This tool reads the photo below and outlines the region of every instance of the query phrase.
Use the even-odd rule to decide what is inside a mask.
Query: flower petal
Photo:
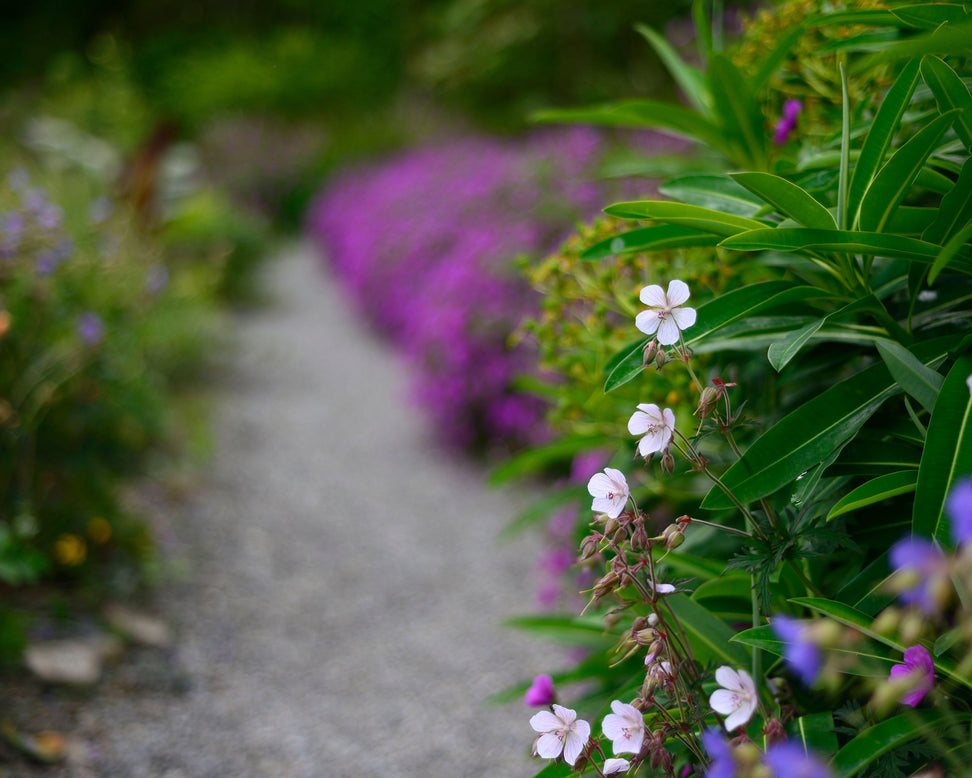
[[[537,713],[530,719],[530,724],[533,729],[538,732],[549,732],[562,726],[562,722],[550,711],[545,710]]]
[[[566,737],[563,749],[564,759],[569,765],[573,766],[583,750],[587,742],[587,736],[582,736],[580,732],[576,730],[569,731]]]
[[[604,497],[609,493],[616,491],[614,484],[609,476],[604,473],[599,472],[592,476],[588,483],[588,491],[592,496],[599,497]]]
[[[679,328],[672,316],[666,315],[659,323],[657,329],[657,336],[658,342],[662,345],[672,345],[678,342],[679,338]]]
[[[657,285],[646,286],[641,289],[639,297],[642,303],[650,307],[659,308],[668,308],[669,301],[661,286]]]
[[[679,307],[671,310],[671,317],[675,322],[680,330],[685,330],[694,325],[697,319],[697,314],[695,309],[690,307]]]
[[[549,733],[545,733],[540,736],[536,743],[536,752],[541,758],[552,759],[558,757],[565,746],[559,736]]]
[[[754,711],[753,707],[744,704],[725,719],[725,728],[730,732],[747,724],[752,716]]]
[[[717,713],[724,716],[729,716],[738,709],[740,700],[739,696],[736,692],[723,688],[715,690],[710,696],[709,703],[711,708]]]
[[[657,330],[661,320],[657,311],[653,310],[646,310],[637,314],[635,318],[635,324],[638,330],[648,335],[653,335]]]
[[[689,299],[690,295],[689,287],[682,280],[674,279],[669,282],[667,293],[667,298],[668,306],[672,308],[681,305]]]

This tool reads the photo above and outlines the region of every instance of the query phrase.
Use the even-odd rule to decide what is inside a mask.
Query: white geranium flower
[[[640,752],[644,738],[645,730],[643,713],[633,706],[616,700],[611,703],[612,713],[605,716],[602,725],[602,730],[605,736],[612,740],[614,754],[630,752],[636,754]]]
[[[555,759],[563,752],[564,761],[573,766],[590,738],[590,726],[588,722],[577,719],[575,711],[554,703],[552,706],[553,712],[544,710],[537,713],[530,720],[531,727],[536,731],[541,733],[534,746],[534,753],[544,758]]]
[[[629,489],[625,477],[621,471],[611,468],[605,468],[603,472],[597,473],[589,480],[588,491],[594,498],[592,505],[592,511],[605,514],[610,518],[617,518],[622,511],[629,495]]]
[[[631,763],[627,760],[622,758],[608,758],[605,762],[601,772],[605,775],[610,775],[625,772],[629,769]]]
[[[639,453],[645,457],[664,450],[668,445],[672,438],[675,422],[674,414],[671,409],[660,409],[657,405],[650,403],[642,403],[637,406],[638,410],[629,418],[628,429],[632,435],[643,435],[638,444]]]
[[[726,717],[725,724],[727,730],[732,731],[747,724],[755,712],[758,702],[758,698],[753,680],[745,670],[737,671],[727,666],[721,666],[715,673],[716,681],[722,687],[711,694],[708,702],[714,711]]]
[[[690,297],[689,287],[683,282],[676,279],[669,283],[667,293],[658,285],[645,286],[640,293],[640,301],[648,306],[648,310],[640,312],[636,317],[635,322],[638,329],[648,335],[656,335],[658,342],[663,345],[671,345],[679,342],[679,332],[695,324],[697,316],[695,309],[682,306]]]

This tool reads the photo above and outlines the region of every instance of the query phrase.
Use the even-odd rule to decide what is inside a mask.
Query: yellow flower
[[[68,567],[76,566],[81,564],[85,561],[87,553],[87,546],[84,540],[79,536],[75,534],[61,534],[55,542],[54,547],[54,555],[56,560],[61,564]]]

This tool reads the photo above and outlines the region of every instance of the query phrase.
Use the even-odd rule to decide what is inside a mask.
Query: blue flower
[[[787,664],[807,686],[811,686],[817,678],[822,664],[820,648],[808,637],[806,627],[798,621],[782,614],[774,615],[771,623],[775,633],[784,643],[784,658]]]
[[[816,757],[807,753],[799,743],[791,741],[784,741],[770,747],[766,752],[765,761],[772,771],[775,778],[829,778],[830,773],[825,763]]]
[[[93,347],[99,344],[104,336],[104,325],[102,319],[96,313],[90,312],[86,312],[79,317],[77,325],[77,331],[80,338],[86,346]]]
[[[948,580],[948,563],[943,554],[934,543],[927,539],[919,537],[906,537],[893,545],[890,550],[889,559],[892,567],[900,573],[912,578],[906,578],[903,590],[898,595],[905,604],[915,605],[927,614],[933,615],[939,611],[940,595],[943,586]]]
[[[953,539],[958,546],[972,540],[972,477],[967,477],[958,481],[953,485],[946,502],[945,508],[951,520],[951,529]]]
[[[702,734],[702,741],[711,759],[710,764],[705,774],[705,778],[733,778],[735,771],[735,766],[730,745],[719,730],[711,729]]]

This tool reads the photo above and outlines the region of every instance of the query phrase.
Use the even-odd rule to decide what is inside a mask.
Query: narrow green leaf
[[[937,278],[941,271],[947,267],[972,237],[972,221],[960,229],[946,244],[935,259],[928,273],[928,278],[929,284],[933,283]]]
[[[650,340],[645,338],[623,349],[611,359],[605,369],[607,376],[603,392],[607,393],[629,382],[639,375],[644,368],[644,348]]]
[[[825,324],[834,319],[838,319],[855,311],[878,304],[873,294],[867,296],[825,316],[809,323],[803,327],[788,334],[771,344],[768,350],[768,359],[775,370],[780,371]]]
[[[887,222],[913,185],[921,169],[955,119],[956,110],[936,117],[900,147],[881,168],[867,189],[861,202],[859,220],[861,230],[868,232],[883,232]]]
[[[719,245],[726,248],[745,251],[839,252],[904,259],[930,264],[938,257],[941,249],[934,244],[908,237],[870,232],[807,229],[803,228],[765,228],[739,233],[725,238]],[[972,273],[972,264],[966,252],[958,255],[954,261],[956,269],[966,273]]]
[[[549,640],[574,646],[582,646],[594,649],[606,649],[616,641],[616,637],[606,630],[602,619],[598,618],[549,615],[533,615],[507,619],[503,623],[515,629],[532,633]]]
[[[612,256],[641,251],[651,251],[676,248],[717,245],[719,237],[707,232],[671,224],[662,224],[633,230],[599,242],[591,246],[582,253],[581,259],[586,261],[597,260]]]
[[[547,123],[591,123],[604,126],[651,128],[703,143],[727,155],[732,150],[720,127],[694,111],[674,104],[649,100],[629,100],[584,108],[543,110],[532,115],[532,121]]]
[[[802,716],[795,721],[793,727],[807,754],[832,754],[838,750],[839,744],[834,728],[833,714],[825,711]]]
[[[767,281],[747,286],[719,296],[697,308],[697,322],[686,333],[686,341],[688,345],[697,344],[716,331],[728,325],[761,313],[811,299],[829,296],[827,292],[810,286],[795,286],[789,281]]]
[[[906,348],[897,342],[883,339],[876,339],[875,344],[890,373],[905,392],[919,402],[926,411],[932,412],[944,379],[941,375],[921,362]]]
[[[928,242],[941,245],[950,239],[972,220],[972,156],[964,164],[952,190],[943,197],[935,219],[922,234],[922,239]]]
[[[749,653],[739,644],[730,642],[733,632],[724,622],[683,594],[674,594],[665,598],[665,602],[675,615],[686,634],[696,659],[704,664],[709,661],[737,666],[747,666],[750,661]]]
[[[861,773],[867,767],[893,749],[922,736],[924,732],[942,727],[954,720],[968,721],[972,716],[966,713],[948,713],[936,710],[917,710],[906,715],[902,714],[881,722],[862,731],[842,748],[833,758],[831,765],[834,772],[834,778],[850,778]]]
[[[849,212],[849,202],[848,198],[850,189],[849,161],[850,155],[850,113],[851,113],[847,75],[843,61],[839,61],[839,70],[841,82],[842,102],[842,115],[841,138],[836,219],[838,228],[844,230],[854,225],[853,212]]]
[[[527,450],[506,461],[489,473],[488,480],[491,485],[500,485],[514,479],[539,472],[546,468],[569,459],[581,451],[598,448],[608,442],[604,437],[574,437],[555,441],[551,443]]]
[[[837,448],[852,438],[864,423],[888,397],[900,390],[884,364],[880,363],[842,381],[809,400],[778,422],[755,441],[738,461],[721,476],[722,483],[743,505],[767,496],[793,481],[802,473],[825,459]],[[919,357],[927,363],[939,359],[953,341],[949,338],[925,342],[916,348]],[[712,511],[733,508],[733,502],[715,485],[705,497],[701,506]]]
[[[963,6],[958,4],[943,3],[939,4],[925,3],[891,9],[891,13],[911,27],[929,29],[935,29],[944,23],[953,23],[965,20],[969,14]]]
[[[902,206],[898,207],[888,223],[885,232],[890,233],[917,237],[922,235],[938,215],[938,208]],[[938,242],[931,241],[926,237],[921,238],[928,242]]]
[[[728,176],[705,174],[694,174],[674,178],[667,181],[660,187],[659,192],[669,198],[689,204],[720,211],[724,213],[750,218],[767,204]]]
[[[636,24],[634,29],[648,41],[685,95],[695,108],[702,114],[707,114],[710,110],[710,99],[706,87],[704,75],[696,68],[684,61],[666,39],[648,26],[641,24]]]
[[[918,60],[906,64],[881,103],[863,145],[855,166],[848,193],[849,218],[847,223],[855,224],[862,200],[876,172],[882,164],[918,81]]]
[[[943,544],[950,545],[949,528],[944,515],[944,505],[951,486],[960,477],[972,474],[972,395],[967,381],[972,372],[972,356],[966,355],[956,360],[945,379],[928,426],[928,432],[920,464],[912,518],[912,532],[917,535],[934,537]]]
[[[623,218],[650,219],[704,231],[717,235],[730,236],[738,233],[765,227],[763,222],[693,205],[666,201],[635,201],[613,204],[604,209],[607,214]]]
[[[968,149],[972,149],[972,95],[962,78],[946,63],[936,56],[926,56],[921,61],[920,69],[922,77],[934,94],[940,113],[945,113],[953,109],[961,109],[961,113],[957,115],[954,127],[956,132]]]
[[[917,483],[917,471],[912,469],[883,475],[868,481],[850,492],[837,502],[829,512],[827,516],[828,521],[845,514],[850,513],[880,502],[889,498],[914,491]]]
[[[804,34],[808,23],[804,21],[792,27],[784,34],[775,41],[776,45],[759,67],[751,82],[751,87],[757,94],[777,71],[795,44]]]
[[[733,179],[777,209],[779,213],[792,219],[805,227],[823,229],[836,229],[837,225],[832,214],[807,191],[787,180],[769,173],[756,172],[730,173]]]
[[[711,58],[707,72],[707,83],[712,97],[714,114],[720,118],[725,134],[740,147],[745,156],[740,162],[748,162],[746,166],[762,170],[766,164],[767,135],[763,117],[758,100],[750,89],[747,81],[728,55],[717,53]]]
[[[717,578],[722,575],[725,569],[725,564],[711,560],[707,558],[684,553],[680,549],[676,552],[667,554],[662,565],[682,575],[686,575],[706,580]]]

